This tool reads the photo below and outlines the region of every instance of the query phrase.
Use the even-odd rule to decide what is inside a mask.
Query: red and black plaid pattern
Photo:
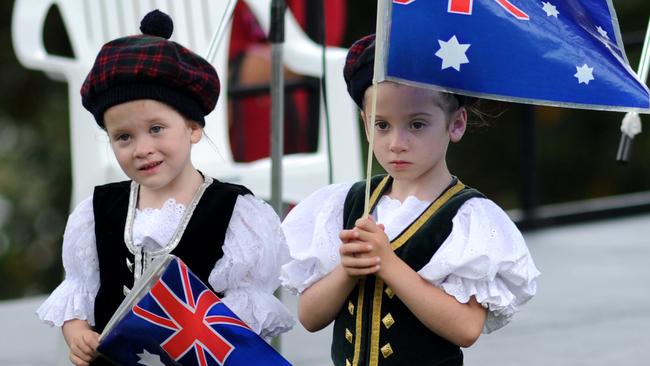
[[[148,35],[138,35],[115,39],[105,44],[100,51],[81,89],[82,103],[94,116],[99,125],[103,127],[103,115],[106,109],[114,105],[138,99],[154,99],[168,104],[190,119],[204,124],[204,117],[214,109],[220,93],[220,83],[216,70],[206,60],[179,44],[160,37]]]
[[[350,95],[357,105],[362,109],[363,98],[365,91],[372,83],[374,63],[375,43],[375,35],[371,34],[360,39],[351,46],[346,57],[346,63],[344,67],[344,78],[346,82],[348,91]]]

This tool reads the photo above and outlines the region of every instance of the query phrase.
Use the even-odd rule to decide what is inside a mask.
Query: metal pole
[[[272,124],[271,129],[271,204],[280,218],[283,218],[284,214],[282,191],[282,168],[284,125],[284,86],[283,63],[283,45],[285,36],[284,31],[284,19],[286,8],[286,4],[285,0],[272,0],[271,5],[271,19],[269,37],[272,47],[271,93],[272,104],[271,117]]]
[[[625,163],[629,162],[631,154],[631,148],[635,134],[639,133],[641,128],[641,122],[638,113],[628,112],[625,116],[621,127],[622,131],[616,158],[617,162],[621,163]],[[646,83],[648,77],[648,73],[650,65],[650,18],[649,20],[644,43],[642,50],[637,74],[641,82]]]
[[[523,154],[521,158],[523,183],[521,194],[523,214],[523,218],[522,223],[528,228],[533,228],[537,225],[536,218],[536,210],[538,205],[537,152],[535,130],[536,132],[536,125],[534,107],[531,105],[524,105],[522,111],[522,118],[521,141]]]
[[[285,37],[285,24],[286,0],[272,0],[271,5],[271,10],[269,40],[272,46],[271,83],[271,97],[272,101],[271,120],[271,204],[279,217],[284,219],[284,212],[282,192],[282,162],[284,141],[284,85],[283,62],[283,45]],[[279,337],[273,339],[272,344],[278,352],[281,352],[281,342]],[[283,300],[279,289],[275,291],[275,296],[281,301]]]

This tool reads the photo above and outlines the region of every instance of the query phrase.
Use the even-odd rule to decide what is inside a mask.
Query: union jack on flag
[[[164,270],[149,289],[124,315],[101,341],[98,351],[112,361],[120,365],[146,365],[150,366],[171,365],[195,365],[205,366],[214,365],[233,366],[256,365],[291,365],[287,361],[242,321],[176,257],[171,256]]]
[[[638,79],[627,60],[611,0],[380,0],[390,21],[384,31],[378,30],[378,42],[383,42],[380,69],[377,73],[378,81],[391,80],[429,87],[440,90],[486,98],[527,103],[593,109],[650,112],[650,98],[647,86]]]

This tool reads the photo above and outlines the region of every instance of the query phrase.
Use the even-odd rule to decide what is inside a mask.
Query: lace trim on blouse
[[[492,201],[482,198],[472,198],[463,204],[454,218],[452,232],[428,263],[418,273],[430,283],[442,289],[462,303],[466,303],[472,295],[489,310],[483,332],[490,332],[507,324],[514,313],[536,293],[536,279],[539,275],[521,234],[505,213]],[[338,235],[343,226],[343,205],[351,184],[336,184],[324,188],[314,193],[292,210],[283,223],[292,258],[282,269],[281,281],[284,286],[294,293],[300,293],[334,269],[340,261],[338,250],[341,244]],[[375,213],[377,222],[385,225],[388,237],[392,240],[420,215],[429,203],[410,196],[403,203],[385,196],[379,200]]]
[[[279,285],[279,267],[290,259],[278,217],[266,203],[251,195],[238,196],[226,234],[223,247],[224,256],[217,262],[209,278],[210,285],[216,290],[225,294],[223,301],[253,329],[267,339],[292,328],[294,320],[280,301],[272,293]],[[78,205],[69,217],[64,236],[62,254],[66,278],[37,310],[38,318],[51,325],[61,326],[65,321],[72,319],[84,319],[94,326],[94,302],[99,286],[99,269],[96,250],[92,196]],[[170,198],[160,209],[136,210],[133,228],[133,244],[148,251],[160,250],[173,236],[186,208]]]

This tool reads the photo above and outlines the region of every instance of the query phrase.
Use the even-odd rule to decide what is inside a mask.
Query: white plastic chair
[[[178,1],[156,0],[16,0],[13,12],[12,29],[13,45],[19,60],[25,67],[43,71],[56,80],[67,81],[69,88],[73,188],[72,205],[90,195],[95,185],[126,179],[114,158],[105,133],[98,128],[91,114],[82,107],[79,89],[100,48],[105,42],[120,36],[138,34],[139,21],[149,11],[157,8],[171,15],[175,27],[172,39],[203,55],[207,54],[209,45],[227,2],[223,0],[190,0]],[[268,158],[249,163],[237,163],[233,161],[228,135],[226,99],[227,81],[227,54],[229,34],[226,34],[214,62],[222,80],[222,96],[215,110],[206,118],[206,132],[219,149],[217,153],[209,144],[201,143],[194,147],[193,160],[196,166],[207,174],[222,180],[246,185],[261,198],[269,199],[270,193],[270,162]],[[333,182],[359,180],[362,172],[356,109],[346,92],[342,72],[345,59],[345,49],[328,48],[326,54],[329,111],[331,123]],[[286,202],[297,202],[316,189],[328,183],[327,144],[323,114],[321,112],[318,150],[314,153],[287,155],[283,161],[284,176],[283,195]],[[298,74],[316,77],[321,76],[321,48],[305,35],[291,14],[287,12],[286,21],[285,63],[287,68]],[[58,6],[70,40],[74,56],[70,58],[49,54],[43,45],[43,26],[50,6]],[[248,0],[247,3],[264,29],[269,30],[270,0]]]

